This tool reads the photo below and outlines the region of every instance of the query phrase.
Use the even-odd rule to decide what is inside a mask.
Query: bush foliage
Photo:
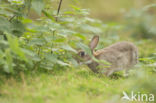
[[[112,33],[121,27],[115,25],[109,24],[107,25],[102,23],[101,21],[90,18],[88,16],[89,13],[87,9],[82,9],[72,4],[70,10],[61,11],[59,15],[57,13],[57,9],[54,10],[50,8],[48,4],[54,1],[32,0],[7,0],[9,1],[2,0],[0,10],[0,34],[1,38],[0,41],[0,55],[1,64],[0,62],[1,70],[8,73],[12,73],[16,71],[24,71],[28,69],[45,69],[50,70],[54,68],[63,68],[70,67],[76,65],[76,61],[71,56],[77,52],[75,49],[79,46],[80,42],[84,41],[88,41],[88,36],[93,36],[90,34],[100,34],[103,32],[108,32],[109,29],[111,29]],[[30,9],[40,17],[34,20],[29,17]]]

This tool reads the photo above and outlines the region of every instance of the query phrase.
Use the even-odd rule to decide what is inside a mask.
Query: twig
[[[59,5],[57,10],[57,14],[56,21],[58,20],[58,17],[60,10],[62,2],[62,0],[60,0]]]
[[[12,18],[13,20],[16,15],[13,15],[9,20],[10,23],[12,20]]]

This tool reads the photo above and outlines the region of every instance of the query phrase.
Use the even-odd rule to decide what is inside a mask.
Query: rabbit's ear
[[[99,41],[99,36],[95,35],[92,39],[89,45],[90,48],[93,52],[94,49],[97,45]]]

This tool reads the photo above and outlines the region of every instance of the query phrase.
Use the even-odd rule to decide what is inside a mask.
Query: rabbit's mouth
[[[80,59],[76,59],[77,63],[80,65],[87,64],[85,65],[90,64],[92,63],[92,60],[90,59],[85,60],[84,58],[78,58]]]
[[[86,61],[77,61],[79,65],[83,65],[83,64],[87,65],[92,63],[92,60],[90,59]]]
[[[87,60],[89,61],[84,62],[84,64],[91,64],[92,62],[92,60]]]

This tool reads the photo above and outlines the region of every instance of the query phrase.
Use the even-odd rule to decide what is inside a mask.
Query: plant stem
[[[57,13],[56,21],[58,21],[58,17],[60,10],[62,2],[62,0],[60,0],[58,8]]]

